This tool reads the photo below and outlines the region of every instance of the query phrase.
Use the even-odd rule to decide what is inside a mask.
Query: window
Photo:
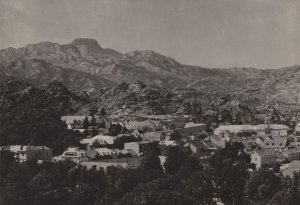
[[[275,144],[273,141],[272,145],[274,146]]]

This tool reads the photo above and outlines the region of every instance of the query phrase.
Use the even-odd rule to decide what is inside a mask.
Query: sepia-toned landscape
[[[295,38],[298,30],[295,9],[300,7],[297,1],[250,0],[246,2],[234,0],[223,1],[219,0],[179,1],[122,0],[80,1],[61,0],[53,2],[38,0],[19,1],[0,0],[0,205],[298,205],[300,200],[300,83],[299,40]],[[49,30],[44,34],[45,22],[49,22]],[[107,49],[105,45],[118,45]],[[228,37],[235,32],[240,35]],[[277,17],[279,12],[286,17]],[[174,51],[174,42],[179,49]],[[219,28],[220,32],[216,33],[214,28]],[[50,14],[55,20],[49,20]]]

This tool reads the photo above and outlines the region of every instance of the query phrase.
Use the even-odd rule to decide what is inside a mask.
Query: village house
[[[300,147],[300,142],[299,141],[295,141],[293,142],[289,142],[289,147]]]
[[[125,150],[116,149],[100,148],[96,148],[94,149],[98,154],[100,156],[116,156],[122,154],[129,154],[129,151]]]
[[[171,130],[167,131],[162,131],[150,132],[144,133],[140,135],[142,139],[142,141],[149,142],[159,142],[166,136],[168,135],[173,131]]]
[[[177,146],[177,145],[176,141],[172,140],[164,140],[160,142],[159,145],[168,147],[169,146]]]
[[[161,121],[161,123],[165,130],[176,129],[180,129],[184,128],[187,122],[189,122],[189,121],[191,117],[188,115],[182,115],[180,116],[174,117],[173,119],[165,120]]]
[[[282,172],[283,176],[287,177],[288,175],[290,178],[294,177],[294,174],[300,171],[300,162],[299,160],[297,161],[291,161],[291,162],[280,167],[280,171]]]
[[[221,126],[220,126],[214,130],[214,135],[216,135],[226,137],[230,137],[231,135],[235,135],[239,133],[246,134],[251,134],[255,132],[255,127],[251,125],[223,125]]]
[[[184,146],[185,147],[190,149],[194,155],[200,159],[208,159],[218,148],[207,139],[208,140],[195,140],[187,142]]]
[[[255,141],[258,146],[262,148],[284,148],[286,146],[287,142],[287,137],[279,137],[268,136],[264,137],[257,137]]]
[[[84,145],[91,145],[96,142],[100,144],[101,145],[113,145],[115,139],[116,138],[112,136],[99,134],[100,135],[97,135],[93,137],[87,138],[83,138],[85,139],[80,140],[80,143]]]
[[[294,148],[290,149],[287,149],[283,151],[283,152],[279,154],[278,159],[281,161],[287,161],[300,160],[300,148]]]
[[[61,116],[61,120],[65,122],[70,130],[71,129],[79,128],[79,127],[75,125],[78,124],[82,125],[86,117],[87,117],[89,121],[91,121],[93,117],[93,116]],[[97,119],[100,117],[98,116],[94,116],[94,118]]]
[[[204,132],[205,132],[206,128],[206,124],[202,123],[197,123],[189,122],[185,124],[183,128],[177,129],[181,135],[185,136],[190,135],[199,135]]]
[[[150,120],[140,121],[133,121],[127,120],[129,121],[125,121],[121,123],[129,130],[142,130],[146,128],[147,128],[148,131],[155,131],[158,126],[159,126],[159,122],[157,121]]]
[[[73,129],[73,131],[77,131],[81,133],[84,133],[85,129],[82,129],[77,128]]]
[[[213,135],[209,137],[211,143],[215,145],[217,147],[221,148],[225,148],[226,144],[226,139],[218,136],[217,135]]]
[[[54,158],[53,160],[55,161],[66,160],[70,160],[76,163],[81,163],[79,162],[87,161],[89,160],[87,155],[85,151],[80,149],[77,147],[68,147],[63,153],[63,154],[59,156]]]
[[[126,150],[133,156],[141,156],[143,154],[143,150],[144,146],[145,143],[141,142],[127,142],[129,143],[124,143],[124,150]]]
[[[214,135],[220,135],[229,137],[232,136],[239,134],[250,135],[255,133],[256,134],[260,136],[270,135],[273,136],[287,136],[287,133],[289,129],[289,127],[284,125],[278,124],[260,124],[258,125],[224,125],[220,126],[214,130]]]
[[[280,136],[287,136],[287,133],[289,129],[289,127],[285,125],[279,124],[260,124],[255,126],[255,129],[258,135],[263,135]]]
[[[47,161],[51,161],[52,157],[52,150],[49,148],[45,146],[41,146],[23,145],[10,145],[12,146],[8,146],[4,147],[4,150],[7,150],[14,153],[14,156],[18,162],[24,162],[33,160],[40,161],[38,160]]]
[[[275,163],[276,163],[278,154],[279,154],[276,150],[272,149],[257,149],[259,150],[255,150],[250,154],[251,158],[251,163],[255,164],[256,168],[256,169],[260,169],[263,165],[271,165]]]

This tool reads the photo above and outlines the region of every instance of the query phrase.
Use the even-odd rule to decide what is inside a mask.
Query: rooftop
[[[201,126],[206,126],[206,124],[204,123],[197,123],[189,122],[185,124],[184,128],[194,127]]]

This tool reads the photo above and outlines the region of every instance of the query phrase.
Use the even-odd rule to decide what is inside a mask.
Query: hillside
[[[80,97],[71,92],[60,83],[56,81],[51,82],[40,86],[35,86],[30,83],[26,81],[12,80],[6,80],[8,81],[3,81],[0,90],[0,107],[1,117],[12,115],[12,113],[19,112],[20,114],[27,111],[37,110],[39,112],[43,112],[43,110],[50,111],[59,116],[61,115],[68,114],[76,113],[83,105],[89,102],[89,98]]]
[[[12,79],[2,79],[0,89],[0,145],[13,144],[22,144],[45,145],[53,148],[53,153],[60,153],[65,149],[68,144],[76,142],[77,135],[71,133],[60,119],[60,115],[74,114],[85,104],[89,102],[88,98],[79,97],[71,92],[60,83],[55,81],[39,86],[30,84],[29,82]]]
[[[112,49],[102,48],[95,39],[79,38],[68,44],[61,45],[56,43],[44,42],[28,45],[22,48],[8,48],[0,51],[0,75],[3,77],[12,77],[21,80],[28,80],[33,83],[42,84],[55,80],[61,83],[72,91],[81,91],[85,90],[89,92],[103,88],[110,88],[123,82],[131,82],[140,81],[150,85],[158,86],[164,88],[175,91],[176,93],[189,92],[193,91],[197,92],[215,94],[220,93],[227,94],[246,95],[251,98],[257,98],[261,101],[271,103],[279,102],[282,104],[295,104],[296,98],[299,94],[300,82],[300,66],[295,66],[286,68],[265,70],[261,69],[249,68],[210,69],[197,66],[184,65],[171,58],[149,50],[139,51],[132,51],[125,53],[121,53]]]

